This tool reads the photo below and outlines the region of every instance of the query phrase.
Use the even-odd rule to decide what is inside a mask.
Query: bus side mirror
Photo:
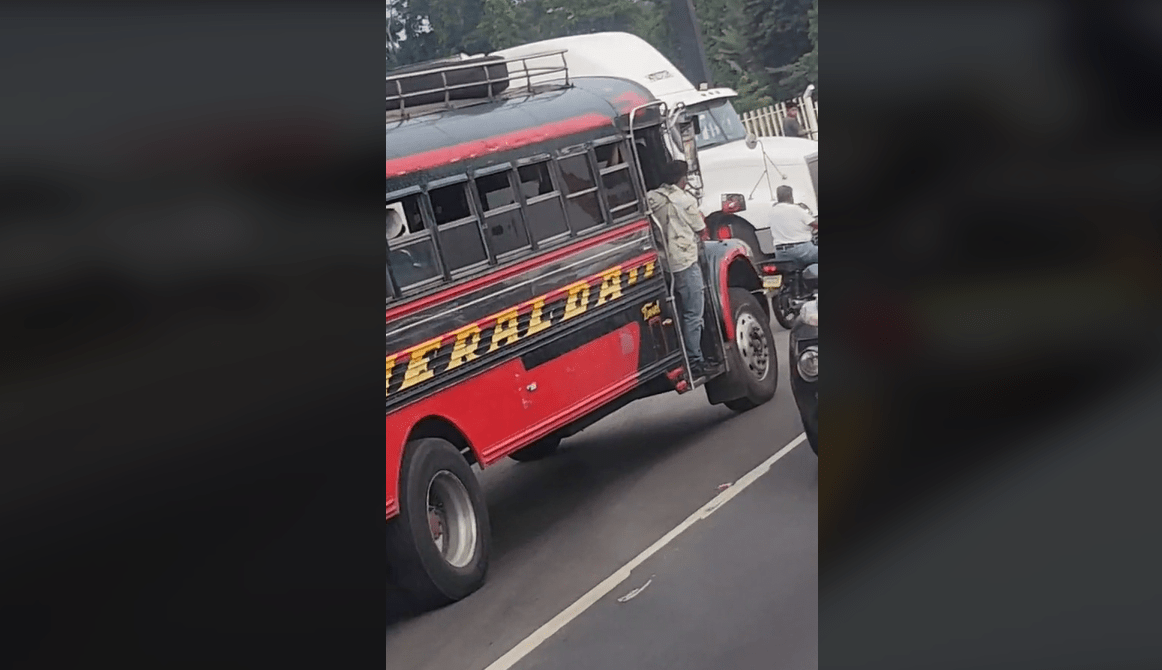
[[[752,150],[755,149],[758,143],[757,138],[753,132],[748,132],[745,141],[747,148]]]

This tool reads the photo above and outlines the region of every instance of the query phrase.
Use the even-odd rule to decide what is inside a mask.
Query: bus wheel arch
[[[725,282],[722,288],[724,312],[723,317],[724,325],[730,321],[731,312],[730,297],[731,289],[741,289],[755,296],[760,308],[766,315],[769,321],[771,314],[769,302],[766,298],[763,287],[763,283],[751,262],[743,256],[737,255],[728,259],[725,271]],[[726,332],[733,336],[733,324],[726,326]]]
[[[453,445],[461,454],[469,465],[474,465],[480,462],[478,455],[464,432],[448,419],[437,415],[430,415],[417,422],[408,434],[407,445],[424,438],[436,438],[441,439]],[[409,447],[405,446],[405,451]]]

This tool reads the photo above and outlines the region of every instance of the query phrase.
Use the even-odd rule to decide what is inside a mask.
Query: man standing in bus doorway
[[[646,194],[652,212],[662,229],[664,263],[674,282],[674,289],[681,301],[681,327],[687,355],[690,365],[690,376],[695,379],[704,376],[706,370],[701,348],[704,309],[703,280],[699,259],[699,239],[707,239],[706,226],[695,198],[685,191],[688,163],[678,160],[666,164],[661,171],[662,185]]]
[[[806,133],[803,129],[798,118],[798,107],[797,103],[791,102],[786,105],[786,117],[783,122],[783,135],[789,137],[807,137]]]
[[[813,232],[818,226],[817,218],[811,214],[803,207],[794,202],[793,189],[788,185],[781,185],[776,190],[776,202],[773,206],[770,229],[775,246],[776,262],[786,259],[798,261],[806,265],[818,262],[818,246],[813,240]]]

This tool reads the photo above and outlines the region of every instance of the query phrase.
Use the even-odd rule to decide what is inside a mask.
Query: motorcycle
[[[777,292],[772,298],[772,308],[775,318],[782,327],[789,330],[794,324],[803,305],[817,297],[818,287],[818,270],[817,263],[805,264],[799,261],[788,259],[781,260],[775,259],[774,264],[775,274],[781,276]],[[817,243],[817,230],[813,235],[813,242]]]

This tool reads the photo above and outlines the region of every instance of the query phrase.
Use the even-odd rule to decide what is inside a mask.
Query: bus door
[[[658,186],[646,177],[646,173],[657,174],[663,162],[680,158],[688,163],[687,190],[700,202],[702,181],[698,162],[695,138],[697,131],[697,117],[690,118],[680,109],[667,115],[664,102],[656,101],[633,110],[630,115],[630,133],[639,179],[647,191]],[[704,309],[702,343],[702,351],[705,357],[728,362],[721,324],[722,302],[718,290],[711,284],[712,274],[704,256],[699,258],[704,282]],[[650,133],[648,129],[635,127],[639,109],[657,105],[665,122],[659,132]],[[680,317],[672,276],[664,272],[668,312],[676,322]],[[688,376],[690,367],[686,351],[682,329],[677,322],[674,329]],[[651,211],[649,216],[656,243],[663,238],[660,224]],[[686,390],[694,389],[693,380],[687,379],[690,383]]]

